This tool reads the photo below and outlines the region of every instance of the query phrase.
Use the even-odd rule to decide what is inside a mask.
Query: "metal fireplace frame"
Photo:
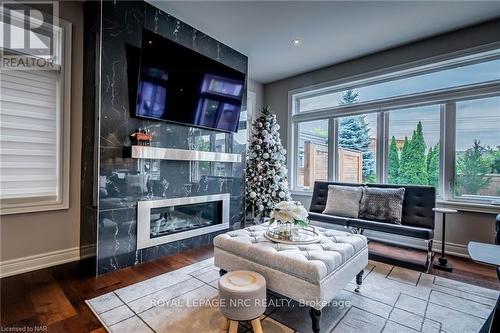
[[[230,193],[207,195],[201,196],[176,198],[157,200],[143,201],[139,201],[137,207],[137,249],[141,249],[164,244],[175,241],[193,237],[229,228],[229,223],[230,217],[229,213],[230,203]],[[170,207],[183,205],[216,202],[222,200],[222,223],[180,232],[154,238],[150,238],[150,229],[151,209],[155,208]]]

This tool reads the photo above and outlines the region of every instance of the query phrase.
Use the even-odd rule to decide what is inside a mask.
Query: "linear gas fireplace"
[[[229,228],[229,211],[230,193],[222,194],[168,199],[147,201],[138,201],[137,249],[145,248],[171,242]]]

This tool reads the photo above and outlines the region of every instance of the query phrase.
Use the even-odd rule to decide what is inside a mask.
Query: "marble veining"
[[[152,146],[174,148],[240,153],[244,162],[246,128],[236,135],[189,127],[182,125],[133,117],[131,114],[135,107],[135,92],[132,88],[137,76],[130,72],[134,61],[134,51],[141,47],[143,29],[151,30],[165,37],[241,71],[247,73],[247,57],[153,6],[142,1],[132,1],[110,2],[105,1],[86,5],[86,19],[95,29],[86,31],[86,58],[86,77],[84,89],[89,92],[85,97],[87,105],[83,131],[86,144],[84,151],[82,185],[86,190],[84,206],[89,208],[82,215],[82,232],[86,238],[86,246],[95,246],[98,274],[108,272],[156,258],[160,256],[211,243],[217,232],[141,250],[136,249],[137,201],[223,193],[230,193],[230,225],[240,225],[244,216],[244,163],[229,163],[132,159],[126,148],[131,145],[130,135],[136,128],[148,128],[154,136]],[[96,99],[100,95],[89,93],[99,84],[99,77],[101,86],[100,114],[95,110]],[[100,7],[102,7],[102,33],[98,31]],[[101,57],[101,68],[94,60],[99,52]],[[102,39],[102,49],[96,48],[98,38]],[[99,170],[94,160],[99,156]],[[101,132],[97,135],[96,128]]]

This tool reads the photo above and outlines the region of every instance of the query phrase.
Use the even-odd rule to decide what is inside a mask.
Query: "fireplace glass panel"
[[[167,207],[151,208],[150,228],[150,239],[155,238],[176,233],[205,227],[222,223],[222,201],[213,201],[213,202],[190,204]]]

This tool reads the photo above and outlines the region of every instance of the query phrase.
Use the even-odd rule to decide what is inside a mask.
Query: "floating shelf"
[[[131,157],[138,159],[153,159],[170,160],[193,161],[229,162],[230,163],[240,163],[242,158],[240,154],[213,152],[180,149],[168,148],[162,148],[146,146],[141,146],[133,145],[131,151]]]

